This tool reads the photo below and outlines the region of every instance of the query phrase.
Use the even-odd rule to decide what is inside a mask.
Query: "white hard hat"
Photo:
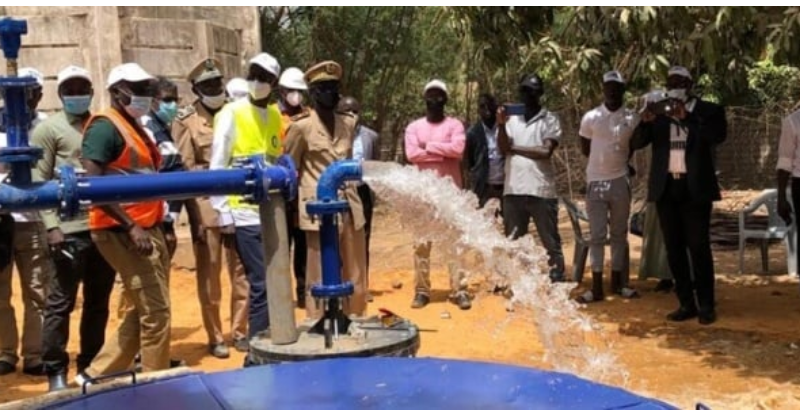
[[[18,77],[33,77],[37,83],[40,87],[44,85],[44,77],[42,73],[34,68],[26,67],[18,69]]]
[[[135,63],[126,63],[115,67],[110,71],[107,83],[107,89],[109,89],[113,86],[122,81],[126,81],[132,83],[155,79],[152,75],[147,72],[139,65]]]
[[[307,85],[304,79],[304,74],[299,68],[291,67],[284,70],[279,80],[279,86],[287,89],[294,90],[307,90]]]
[[[231,96],[236,96],[247,95],[249,91],[248,83],[245,79],[238,77],[233,78],[227,83],[226,88],[227,93]]]
[[[256,65],[262,68],[268,72],[276,76],[280,75],[281,68],[276,58],[271,55],[267,53],[260,53],[249,60],[248,67],[252,65]]]

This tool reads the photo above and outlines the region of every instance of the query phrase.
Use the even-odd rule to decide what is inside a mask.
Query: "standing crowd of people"
[[[174,226],[184,207],[187,213],[197,269],[197,291],[202,320],[208,339],[209,355],[227,359],[230,347],[247,353],[250,338],[270,329],[262,232],[258,207],[233,194],[167,202],[150,201],[91,207],[85,218],[61,222],[53,210],[3,216],[0,285],[0,375],[13,373],[21,355],[25,374],[49,376],[51,391],[67,387],[69,317],[76,304],[78,285],[84,283],[77,382],[132,368],[138,360],[143,371],[163,370],[181,362],[170,357],[170,262],[177,244]],[[321,315],[308,290],[321,279],[319,224],[306,212],[306,204],[314,199],[320,175],[334,160],[380,160],[379,135],[362,123],[360,102],[341,94],[342,67],[334,61],[319,62],[304,71],[294,67],[283,70],[276,57],[262,52],[248,61],[245,78],[227,81],[218,60],[203,59],[187,75],[193,95],[192,103],[181,109],[177,86],[168,79],[154,77],[134,62],[117,66],[108,73],[109,106],[94,113],[90,108],[95,91],[88,70],[71,65],[57,75],[57,90],[64,109],[48,118],[36,110],[42,95],[43,75],[27,68],[19,74],[36,78],[40,86],[27,96],[33,115],[31,144],[45,151],[33,168],[36,181],[53,180],[57,168],[68,163],[91,176],[225,169],[257,154],[271,165],[282,155],[292,156],[299,173],[299,196],[286,210],[287,229],[291,243],[297,302],[311,320]],[[712,203],[720,199],[714,152],[728,135],[724,109],[693,94],[693,74],[684,67],[673,67],[667,72],[665,92],[651,93],[639,110],[625,107],[626,79],[616,70],[602,76],[603,103],[583,115],[579,129],[582,152],[588,157],[586,205],[590,228],[591,286],[576,298],[584,304],[604,301],[605,244],[610,239],[610,291],[627,299],[640,296],[629,282],[628,222],[631,214],[630,158],[636,150],[650,147],[652,160],[648,181],[648,225],[667,255],[660,288],[677,292],[678,308],[666,317],[673,322],[697,318],[702,325],[716,321],[713,262],[709,234]],[[551,282],[565,281],[565,264],[558,224],[559,200],[553,156],[564,138],[559,117],[542,105],[546,84],[537,74],[528,74],[518,83],[518,105],[501,104],[489,93],[478,99],[478,122],[466,130],[462,122],[445,112],[450,93],[444,81],[434,79],[420,88],[426,114],[407,126],[403,142],[408,162],[421,169],[430,170],[475,193],[482,208],[492,198],[500,199],[504,233],[514,239],[528,235],[531,219],[547,256]],[[343,278],[356,286],[344,312],[358,317],[367,314],[369,250],[375,196],[365,183],[348,183],[343,192],[351,208],[341,219],[340,238]],[[781,190],[800,181],[800,123],[797,112],[784,122],[778,177]],[[411,308],[424,308],[431,299],[430,260],[433,243],[417,243],[413,255],[415,291]],[[451,301],[465,311],[473,304],[462,269],[449,263]],[[20,274],[24,312],[21,353],[10,287],[12,264]],[[121,282],[120,327],[106,336],[109,299],[117,274]],[[226,340],[220,313],[223,260],[230,278],[230,340]],[[796,218],[784,193],[779,202],[784,219]],[[462,181],[462,165],[467,171],[467,181]]]

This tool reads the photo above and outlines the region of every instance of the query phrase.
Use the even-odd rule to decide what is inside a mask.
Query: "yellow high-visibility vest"
[[[262,110],[251,104],[246,98],[229,104],[223,109],[232,111],[236,133],[232,148],[230,167],[238,160],[256,155],[264,155],[267,164],[273,164],[282,153],[282,147],[280,136],[282,125],[282,116],[276,104],[268,105],[266,118],[262,115]],[[245,203],[240,195],[231,195],[229,199],[230,208],[249,208],[258,209],[258,205]]]

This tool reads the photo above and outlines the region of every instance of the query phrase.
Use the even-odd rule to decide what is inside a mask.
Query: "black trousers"
[[[791,199],[793,206],[794,213],[794,217],[793,221],[797,225],[800,220],[800,178],[795,178],[793,177],[791,181]],[[797,253],[797,263],[796,267],[800,268],[800,253]],[[795,230],[795,235],[800,236],[799,230]]]
[[[249,338],[253,337],[259,332],[268,330],[270,326],[267,287],[265,270],[266,262],[264,258],[264,252],[261,233],[261,226],[250,226],[236,227],[236,249],[245,270],[249,286],[248,313]]]
[[[301,230],[296,223],[297,217],[297,200],[287,205],[286,210],[287,231],[290,243],[289,246],[294,246],[292,259],[294,275],[296,282],[296,295],[298,300],[305,299],[306,287],[307,243],[306,242],[305,231]]]
[[[688,309],[697,309],[704,311],[713,311],[715,306],[715,273],[710,241],[710,225],[712,202],[694,202],[690,197],[686,179],[673,179],[670,175],[663,197],[656,204],[665,243],[669,265],[674,277],[676,294],[681,306]],[[694,273],[694,282],[692,278],[692,269]],[[691,258],[691,268],[688,259]]]
[[[75,306],[79,284],[83,280],[83,305],[80,323],[80,352],[77,357],[77,369],[82,370],[88,366],[104,344],[106,327],[109,314],[109,299],[115,280],[115,271],[106,261],[91,240],[90,232],[66,234],[63,249],[72,255],[72,259],[60,252],[52,254],[56,270],[55,277],[51,279],[44,312],[44,319],[42,335],[43,362],[47,373],[51,375],[68,372],[69,358],[66,348],[69,336],[70,316]]]
[[[369,285],[369,265],[370,257],[369,248],[373,215],[374,207],[374,194],[367,184],[362,184],[358,186],[357,191],[362,203],[365,219],[365,228],[364,226],[365,234],[366,258],[367,288]]]

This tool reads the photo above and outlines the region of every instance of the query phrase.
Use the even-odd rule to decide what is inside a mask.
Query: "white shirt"
[[[209,169],[227,169],[231,166],[233,145],[237,135],[234,119],[233,107],[238,104],[252,104],[247,100],[240,100],[227,105],[215,116],[212,149]],[[231,209],[228,196],[210,196],[210,204],[219,214],[219,226],[226,226],[232,224],[239,227],[260,225],[260,219],[258,211],[248,208],[241,208]],[[259,107],[254,107],[264,121],[268,119],[268,109]]]
[[[591,140],[591,148],[586,171],[588,182],[613,180],[627,175],[630,140],[636,127],[639,123],[640,119],[634,110],[622,108],[612,112],[603,104],[584,114],[581,122],[579,136]]]
[[[671,124],[670,143],[670,154],[668,168],[669,173],[678,173],[683,174],[687,173],[685,158],[685,152],[688,135],[688,129],[674,122]],[[693,99],[685,104],[686,112],[691,113],[695,106],[697,99]]]
[[[535,196],[543,198],[557,198],[557,193],[555,177],[555,170],[551,160],[533,160],[520,155],[512,154],[506,159],[504,195],[522,195]],[[510,116],[506,124],[506,131],[514,146],[530,148],[543,146],[545,139],[551,139],[557,141],[561,140],[562,132],[559,119],[554,113],[542,108],[540,112],[526,123],[524,116]]]
[[[800,109],[783,118],[778,150],[778,156],[777,169],[786,171],[791,173],[793,177],[800,177]]]
[[[37,222],[41,221],[40,215],[38,211],[29,211],[27,212],[12,213],[15,222]],[[37,111],[37,117],[32,121],[28,137],[30,141],[32,131],[36,126],[47,118],[47,116],[44,112]],[[6,133],[0,132],[0,147],[7,147],[8,142]],[[7,174],[2,174],[2,180],[5,180]]]
[[[489,159],[489,166],[488,183],[494,185],[499,185],[504,184],[505,176],[505,159],[499,149],[497,142],[497,137],[498,129],[496,124],[490,129],[483,123],[483,127],[487,142],[488,155]]]

